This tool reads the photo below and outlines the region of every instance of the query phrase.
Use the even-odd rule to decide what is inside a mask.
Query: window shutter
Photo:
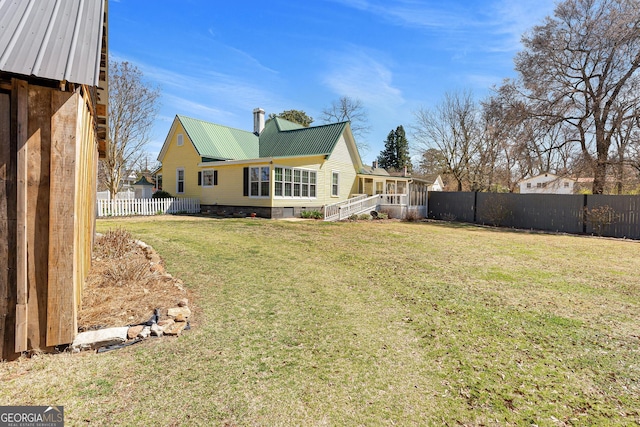
[[[250,168],[246,167],[243,170],[243,195],[245,196],[249,196],[249,169]]]
[[[218,185],[218,171],[216,170],[214,170],[213,185]]]
[[[196,185],[201,186],[202,184],[202,173],[200,170],[198,173],[198,182],[197,180],[198,184]]]

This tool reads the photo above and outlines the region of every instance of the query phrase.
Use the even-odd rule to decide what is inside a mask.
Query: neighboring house
[[[108,94],[107,1],[63,0],[25,1],[0,1],[0,146],[0,288],[0,359],[12,359],[27,351],[53,351],[55,346],[71,344],[77,332],[77,314],[80,307],[83,285],[90,268],[96,208],[97,161],[106,152],[107,106]]]
[[[574,190],[575,180],[570,178],[562,177],[549,173],[544,173],[518,182],[521,194],[573,194]]]
[[[428,191],[444,191],[444,184],[440,174],[436,174],[438,175],[429,175],[422,177],[428,184]]]
[[[254,133],[177,115],[174,120],[158,158],[162,165],[156,176],[157,187],[178,197],[198,198],[204,212],[233,212],[256,213],[260,216],[272,218],[293,217],[306,210],[322,210],[324,206],[344,201],[356,194],[408,194],[411,177],[392,177],[383,169],[366,167],[362,163],[348,122],[309,127],[304,127],[280,118],[270,119],[265,125],[263,109],[254,109]]]
[[[127,176],[122,178],[120,182],[121,182],[120,187],[120,191],[125,190],[132,190],[134,185],[138,180],[138,176],[135,172],[131,171]]]
[[[132,186],[134,190],[136,199],[148,199],[152,197],[154,191],[155,185],[148,180],[143,174],[140,179],[133,183]]]

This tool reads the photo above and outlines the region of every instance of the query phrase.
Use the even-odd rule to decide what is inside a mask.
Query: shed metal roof
[[[99,86],[100,62],[105,2],[100,0],[0,0],[0,71],[48,79],[95,86]]]

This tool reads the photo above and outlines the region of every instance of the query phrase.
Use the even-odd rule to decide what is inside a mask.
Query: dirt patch
[[[165,316],[168,308],[175,307],[178,301],[187,297],[192,307],[190,292],[183,287],[182,281],[166,273],[162,259],[150,246],[132,239],[131,234],[121,228],[96,237],[92,266],[83,291],[81,308],[79,312],[78,323],[80,331],[105,327],[130,325],[145,322],[153,315],[155,309],[159,309],[161,316]]]

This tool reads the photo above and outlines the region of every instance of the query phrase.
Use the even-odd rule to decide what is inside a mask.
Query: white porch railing
[[[407,195],[403,194],[380,194],[372,196],[362,195],[349,199],[345,201],[325,206],[324,211],[324,221],[336,221],[349,218],[351,215],[365,213],[377,210],[380,205],[407,205]]]
[[[200,203],[199,199],[180,199],[168,198],[166,199],[139,199],[121,200],[117,199],[113,200],[97,200],[97,217],[117,216],[150,215],[184,213],[200,213]]]

